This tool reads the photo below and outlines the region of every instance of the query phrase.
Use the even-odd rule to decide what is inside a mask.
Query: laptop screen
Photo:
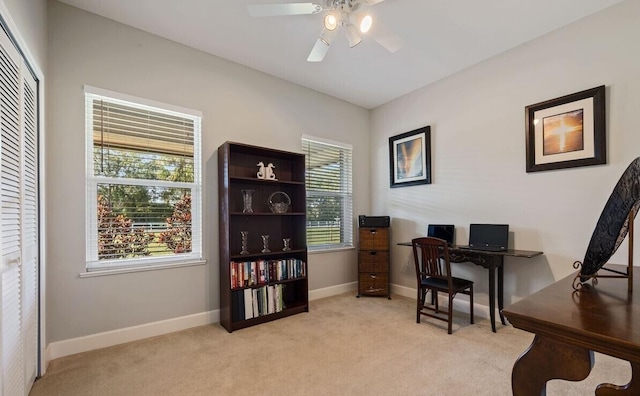
[[[509,226],[504,224],[470,224],[469,245],[473,247],[480,247],[485,246],[494,247],[498,247],[505,250],[507,249],[508,241]]]
[[[455,228],[454,225],[436,225],[428,224],[427,236],[432,237],[438,238],[447,241],[448,245],[453,245],[454,241]]]

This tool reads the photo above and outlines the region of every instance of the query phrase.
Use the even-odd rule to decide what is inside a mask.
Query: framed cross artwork
[[[531,172],[594,165],[606,163],[605,86],[601,86],[532,105],[525,107],[526,129],[526,171]]]
[[[390,188],[400,187],[431,183],[431,155],[430,132],[430,126],[426,126],[421,128],[395,136],[389,138],[390,166]]]

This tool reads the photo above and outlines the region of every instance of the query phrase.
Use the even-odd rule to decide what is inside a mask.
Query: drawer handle
[[[377,253],[378,252],[372,251],[371,250],[370,255],[375,256]]]
[[[373,229],[374,230],[370,230],[371,235],[372,234],[376,234],[377,232],[377,230]]]
[[[370,276],[372,279],[376,279],[378,277],[374,274],[370,274]]]

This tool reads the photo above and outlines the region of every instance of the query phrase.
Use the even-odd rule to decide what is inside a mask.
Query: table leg
[[[594,363],[593,351],[564,343],[547,337],[536,335],[530,347],[518,359],[514,365],[512,372],[512,390],[514,396],[546,396],[546,382],[552,379],[562,379],[572,381],[581,381],[589,375]],[[603,396],[608,394],[599,395]]]
[[[490,317],[492,329],[494,333],[496,332],[495,317],[495,282],[496,284],[495,268],[492,266],[489,270],[489,295]]]
[[[629,383],[623,386],[619,386],[607,383],[601,384],[596,388],[595,396],[627,396],[640,395],[640,363],[631,362],[632,374],[631,379]]]
[[[502,256],[499,258],[500,262],[498,268],[498,305],[500,318],[503,325],[506,325],[506,321],[502,311],[504,307],[504,259]]]

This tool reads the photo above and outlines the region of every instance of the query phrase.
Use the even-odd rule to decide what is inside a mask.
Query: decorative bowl
[[[271,194],[268,199],[269,207],[273,213],[286,213],[291,205],[291,200],[289,196],[285,192],[281,191],[278,191]]]

